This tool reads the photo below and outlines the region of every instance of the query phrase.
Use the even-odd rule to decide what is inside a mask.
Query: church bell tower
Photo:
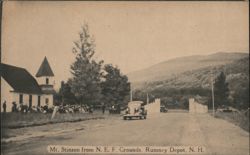
[[[43,93],[48,94],[53,93],[54,91],[54,74],[52,70],[46,57],[45,57],[37,73],[36,74],[37,79],[38,83],[39,84],[41,88]]]

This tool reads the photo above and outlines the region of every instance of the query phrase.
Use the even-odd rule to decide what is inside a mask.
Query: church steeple
[[[37,73],[36,74],[37,80],[39,84],[39,85],[44,86],[50,86],[50,87],[54,85],[53,81],[54,75],[53,71],[52,70],[46,57],[45,57]]]
[[[50,105],[53,105],[53,94],[55,94],[56,93],[53,87],[54,87],[55,82],[54,79],[54,74],[52,70],[46,57],[45,57],[36,74],[36,79],[41,89],[42,93],[43,94],[39,97],[41,101],[41,104],[42,102],[44,106],[46,104]]]
[[[52,70],[46,57],[45,57],[37,73],[36,72],[36,77],[53,77],[54,75],[53,71]]]

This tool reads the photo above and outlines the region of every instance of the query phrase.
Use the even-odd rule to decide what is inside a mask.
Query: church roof
[[[36,72],[36,77],[49,76],[54,76],[54,74],[52,70],[46,57],[45,57],[37,73]]]
[[[34,77],[29,73],[26,69],[18,67],[5,64],[1,63],[0,66],[0,74],[3,78],[14,90],[14,92],[25,93],[37,94],[41,94],[42,93],[41,89],[38,84]]]

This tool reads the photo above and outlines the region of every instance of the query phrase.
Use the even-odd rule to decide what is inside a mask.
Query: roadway
[[[47,145],[73,145],[90,146],[94,145],[109,146],[190,146],[201,146],[206,150],[202,154],[213,155],[249,155],[249,133],[230,123],[224,120],[215,118],[208,114],[198,114],[180,113],[176,112],[174,113],[164,113],[152,115],[145,120],[122,120],[122,117],[114,116],[108,116],[103,120],[92,120],[74,123],[55,124],[41,127],[27,128],[31,134],[36,134],[39,130],[43,130],[46,134],[14,142],[9,142],[3,146],[3,155],[26,154],[48,154],[47,149]],[[59,131],[68,131],[58,133],[50,131],[57,129]]]

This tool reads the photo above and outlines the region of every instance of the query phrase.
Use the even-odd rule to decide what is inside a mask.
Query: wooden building
[[[12,103],[14,102],[18,105],[21,104],[29,106],[27,107],[38,106],[43,106],[47,104],[49,106],[53,106],[53,97],[54,93],[55,93],[53,80],[54,74],[50,66],[46,57],[45,57],[36,75],[35,79],[27,70],[23,68],[10,65],[1,63],[0,65],[1,83],[1,111],[3,111],[3,109],[2,105],[5,101],[7,106],[6,111],[10,112],[12,107]]]

